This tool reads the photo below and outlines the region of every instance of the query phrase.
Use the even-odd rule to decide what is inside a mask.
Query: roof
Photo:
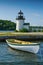
[[[22,25],[30,25],[30,23],[25,23]]]
[[[21,10],[17,13],[19,14],[23,14],[23,12]]]

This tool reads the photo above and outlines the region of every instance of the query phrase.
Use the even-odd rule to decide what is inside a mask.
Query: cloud
[[[37,13],[32,13],[33,16],[39,17],[41,16]]]

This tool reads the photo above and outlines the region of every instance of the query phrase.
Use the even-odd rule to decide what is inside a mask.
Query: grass
[[[30,32],[24,33],[26,32],[22,33],[24,32],[0,32],[0,36],[25,36],[23,35],[28,36],[34,36],[39,35],[43,35],[43,32]]]

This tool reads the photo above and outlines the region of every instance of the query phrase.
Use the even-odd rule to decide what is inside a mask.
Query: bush
[[[24,28],[19,31],[20,32],[27,32],[29,31],[25,28]]]
[[[16,29],[15,32],[18,32]]]
[[[38,30],[38,32],[41,32],[41,30]]]
[[[42,31],[43,33],[43,30]]]
[[[33,30],[33,32],[38,32],[35,30]]]

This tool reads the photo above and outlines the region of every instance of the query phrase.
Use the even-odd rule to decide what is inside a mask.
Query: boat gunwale
[[[33,46],[40,45],[40,43],[36,43],[30,44],[23,44],[15,42],[16,43],[12,43],[7,40],[6,41],[7,43],[11,45],[22,46]]]

